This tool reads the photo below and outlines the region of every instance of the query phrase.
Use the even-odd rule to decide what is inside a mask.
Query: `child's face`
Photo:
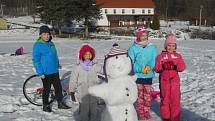
[[[50,36],[49,33],[44,33],[40,34],[41,39],[46,40],[44,41],[48,41]]]
[[[140,43],[143,45],[147,45],[148,43],[148,37],[147,33],[142,33],[142,35],[140,37]]]
[[[166,49],[169,53],[170,52],[176,51],[176,44],[175,43],[171,43],[167,45]]]
[[[92,55],[88,50],[84,55],[84,57],[83,55],[84,60],[91,60],[92,59]]]

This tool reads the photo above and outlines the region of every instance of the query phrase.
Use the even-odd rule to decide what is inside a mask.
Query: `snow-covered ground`
[[[75,121],[74,115],[77,116],[77,111],[78,105],[74,104],[72,109],[68,110],[58,110],[54,104],[54,113],[44,113],[39,106],[35,106],[27,102],[24,97],[22,91],[22,86],[25,79],[34,73],[34,71],[31,59],[32,46],[38,35],[31,35],[24,33],[13,35],[1,34],[0,41],[0,102],[0,121],[39,121],[37,120],[45,121]],[[209,40],[187,40],[185,41],[178,41],[178,51],[182,53],[187,65],[186,71],[180,74],[181,78],[181,93],[182,115],[182,121],[215,121],[215,74],[214,76],[215,68],[215,41]],[[132,40],[120,38],[108,40],[89,40],[87,41],[71,39],[63,39],[55,38],[54,41],[58,50],[60,61],[63,67],[61,74],[70,70],[72,65],[76,63],[76,51],[83,42],[89,42],[94,46],[97,52],[96,56],[99,63],[103,63],[104,54],[108,53],[113,43],[117,41],[122,48],[127,49],[132,44]],[[154,121],[161,121],[159,111],[159,102],[154,101],[152,107],[151,113],[152,112]],[[12,53],[20,46],[24,47],[27,54],[19,56],[8,56]],[[159,53],[162,49],[164,40],[156,39],[151,41],[157,45]],[[157,89],[158,87],[158,79],[157,74],[153,86]]]
[[[27,26],[35,28],[38,28],[42,25],[46,25],[40,22],[40,18],[36,17],[35,20],[36,21],[32,21],[34,20],[32,16],[21,16],[23,17],[11,18],[6,18],[7,21],[10,25],[9,29],[10,27],[10,29],[17,28],[25,28]],[[51,27],[50,25],[47,26]]]

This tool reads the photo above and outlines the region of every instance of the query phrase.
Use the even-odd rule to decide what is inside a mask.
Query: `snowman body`
[[[89,93],[93,95],[101,98],[105,101],[106,105],[105,109],[102,113],[102,117],[101,121],[138,121],[137,115],[136,111],[134,107],[134,104],[137,99],[137,87],[135,81],[137,77],[135,76],[130,76],[129,74],[131,70],[131,61],[129,57],[125,54],[121,54],[123,55],[119,55],[108,58],[105,65],[106,73],[108,78],[108,82],[98,85],[89,88]]]

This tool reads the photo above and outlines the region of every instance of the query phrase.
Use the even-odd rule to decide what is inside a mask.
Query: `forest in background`
[[[170,19],[188,20],[190,20],[194,17],[197,17],[197,19],[200,15],[200,6],[202,6],[202,17],[206,17],[208,21],[211,25],[215,25],[215,7],[214,9],[215,4],[215,0],[154,0],[156,5],[156,13],[157,13],[164,19],[166,19],[166,17]]]
[[[156,7],[156,13],[159,14],[161,19],[167,19],[167,18],[171,20],[173,19],[182,20],[190,20],[194,17],[197,17],[198,19],[200,12],[200,7],[202,4],[202,17],[206,17],[210,25],[215,25],[215,7],[214,9],[215,4],[215,0],[154,0]],[[35,3],[39,1],[40,0],[0,0],[0,16],[18,16],[29,15],[33,15],[37,12],[35,10],[36,6]],[[47,4],[49,4],[48,1]],[[53,0],[49,0],[51,1]]]

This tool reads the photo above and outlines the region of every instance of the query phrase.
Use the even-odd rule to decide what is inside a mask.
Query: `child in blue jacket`
[[[154,76],[154,72],[153,69],[155,64],[155,60],[157,55],[157,49],[155,45],[151,43],[149,43],[148,36],[148,32],[143,26],[142,28],[138,28],[135,33],[136,35],[136,39],[132,46],[129,48],[128,53],[128,54],[132,61],[133,66],[133,70],[134,72],[138,77],[136,81],[137,86],[138,90],[138,98],[136,104],[136,110],[138,115],[139,121],[146,120],[150,120],[151,118],[150,112],[151,102],[151,90],[152,80]]]
[[[49,100],[49,95],[51,87],[51,85],[53,85],[58,104],[58,108],[62,109],[66,109],[70,108],[62,101],[63,97],[62,93],[62,89],[59,77],[59,70],[58,70],[60,66],[56,48],[55,47],[54,43],[51,41],[52,37],[50,33],[50,30],[48,26],[42,26],[40,27],[39,38],[35,43],[33,47],[33,51],[32,55],[33,59],[33,63],[37,73],[39,77],[40,76],[43,83],[44,90],[43,93],[42,97],[43,101],[43,111],[48,112],[52,112],[51,105],[50,107]]]

